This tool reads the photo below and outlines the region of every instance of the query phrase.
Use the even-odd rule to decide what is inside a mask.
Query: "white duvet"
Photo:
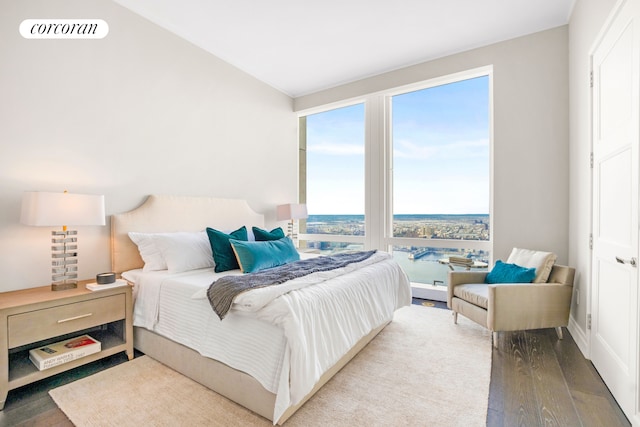
[[[123,275],[136,283],[136,299],[134,311],[134,324],[154,331],[253,376],[268,390],[276,394],[274,424],[288,407],[296,404],[311,390],[322,374],[337,362],[359,340],[373,329],[392,319],[394,310],[411,303],[410,283],[404,272],[388,253],[378,251],[368,259],[336,270],[316,273],[275,286],[251,290],[236,297],[230,311],[222,322],[217,318],[206,297],[206,289],[219,275],[208,269],[171,275],[164,272],[141,273],[139,270]],[[241,274],[236,270],[229,274]]]

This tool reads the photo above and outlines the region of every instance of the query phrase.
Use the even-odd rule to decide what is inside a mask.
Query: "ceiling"
[[[575,0],[270,0],[114,0],[119,4],[170,31],[292,97],[296,97],[429,60],[563,25],[568,22]]]

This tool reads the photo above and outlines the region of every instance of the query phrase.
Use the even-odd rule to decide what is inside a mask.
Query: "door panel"
[[[594,329],[596,337],[600,344],[625,372],[629,372],[629,342],[627,338],[630,332],[630,325],[629,310],[624,306],[631,297],[633,287],[632,278],[624,269],[618,267],[615,262],[606,262],[600,262],[599,269],[599,283],[607,283],[608,289],[598,294],[599,317]]]
[[[615,144],[617,140],[616,135],[629,120],[633,109],[631,92],[629,90],[632,80],[632,65],[629,53],[633,47],[633,25],[629,23],[604,57],[599,65],[601,105],[600,140]]]
[[[599,171],[599,188],[613,190],[600,192],[599,215],[599,229],[598,238],[613,244],[621,245],[627,248],[631,246],[632,220],[630,216],[632,212],[631,175],[631,150],[627,149],[603,159],[598,162]]]
[[[638,405],[638,267],[629,261],[638,258],[638,214],[639,124],[640,37],[639,0],[627,0],[617,9],[594,49],[592,54],[593,82],[592,100],[593,104],[593,236],[591,306],[592,321],[590,354],[593,363],[626,415],[631,419],[637,419]]]

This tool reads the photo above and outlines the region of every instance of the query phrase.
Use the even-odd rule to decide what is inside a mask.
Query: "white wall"
[[[0,266],[4,272],[0,291],[43,285],[49,283],[49,229],[19,225],[20,198],[25,190],[86,192],[106,195],[107,214],[130,210],[151,193],[244,197],[273,223],[273,205],[297,198],[295,165],[297,160],[296,123],[291,99],[220,60],[107,0],[29,0],[3,2],[0,24]],[[578,267],[577,288],[588,286],[588,234],[590,226],[587,65],[587,51],[615,0],[577,1],[569,28],[562,27],[417,65],[296,99],[295,111],[489,64],[494,64],[495,145],[494,232],[496,258],[505,258],[513,245],[557,251],[560,261]],[[99,18],[109,22],[110,34],[103,40],[51,41],[22,39],[17,30],[22,19],[35,18]],[[80,227],[80,275],[85,278],[109,269],[108,227]],[[574,306],[574,319],[584,329],[586,292],[581,292],[579,306]],[[569,86],[571,90],[571,161],[569,157]],[[571,192],[567,165],[571,165]]]
[[[569,175],[568,88],[568,29],[564,26],[413,66],[295,99],[295,110],[302,110],[428,79],[488,65],[494,65],[494,198],[493,215],[494,259],[506,259],[513,246],[552,251],[558,254],[558,263],[568,262]]]
[[[589,246],[589,235],[591,231],[591,182],[590,155],[591,151],[590,88],[589,80],[590,64],[589,52],[597,36],[607,17],[618,0],[600,0],[594,1],[578,0],[574,7],[569,26],[570,107],[570,206],[569,261],[576,269],[575,289],[579,291],[579,297],[574,295],[571,318],[570,331],[583,352],[588,354],[588,332],[586,328],[586,316],[589,311],[589,299],[591,253]]]
[[[210,195],[220,197],[246,198],[254,209],[265,214],[268,222],[275,221],[275,204],[297,200],[297,121],[290,98],[211,55],[107,0],[4,0],[0,17],[0,207],[0,269],[3,273],[0,291],[47,285],[50,281],[50,229],[19,225],[20,205],[23,191],[64,191],[105,195],[107,214],[126,211],[138,206],[148,194]],[[21,21],[29,18],[92,18],[105,20],[111,29],[103,40],[26,40],[17,32]],[[79,227],[80,278],[90,278],[110,269],[108,226],[102,227]]]

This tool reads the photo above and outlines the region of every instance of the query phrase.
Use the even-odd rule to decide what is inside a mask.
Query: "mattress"
[[[166,271],[146,272],[134,270],[123,273],[123,277],[135,284],[134,326],[146,328],[197,351],[204,356],[218,360],[233,368],[247,373],[257,379],[267,391],[277,394],[273,420],[278,420],[288,407],[297,403],[311,390],[322,374],[332,366],[361,338],[377,327],[391,320],[395,310],[411,303],[410,285],[406,275],[395,261],[386,252],[379,252],[367,260],[337,271],[317,273],[295,281],[286,282],[286,286],[259,289],[246,292],[238,298],[222,322],[212,309],[206,296],[206,290],[217,277],[226,274],[241,274],[238,270],[215,274],[211,268],[173,274]]]
[[[193,298],[197,291],[207,288],[217,278],[225,273],[215,273],[212,268],[208,268],[175,274],[170,274],[165,271],[142,272],[142,270],[135,270],[124,273],[123,277],[134,283],[135,297],[133,322],[134,326],[143,327],[197,351],[202,355],[221,361],[229,366],[247,373],[257,379],[265,389],[275,394],[277,392],[285,347],[285,338],[281,329],[241,311],[231,311],[225,321],[220,321],[212,309],[207,299]]]

